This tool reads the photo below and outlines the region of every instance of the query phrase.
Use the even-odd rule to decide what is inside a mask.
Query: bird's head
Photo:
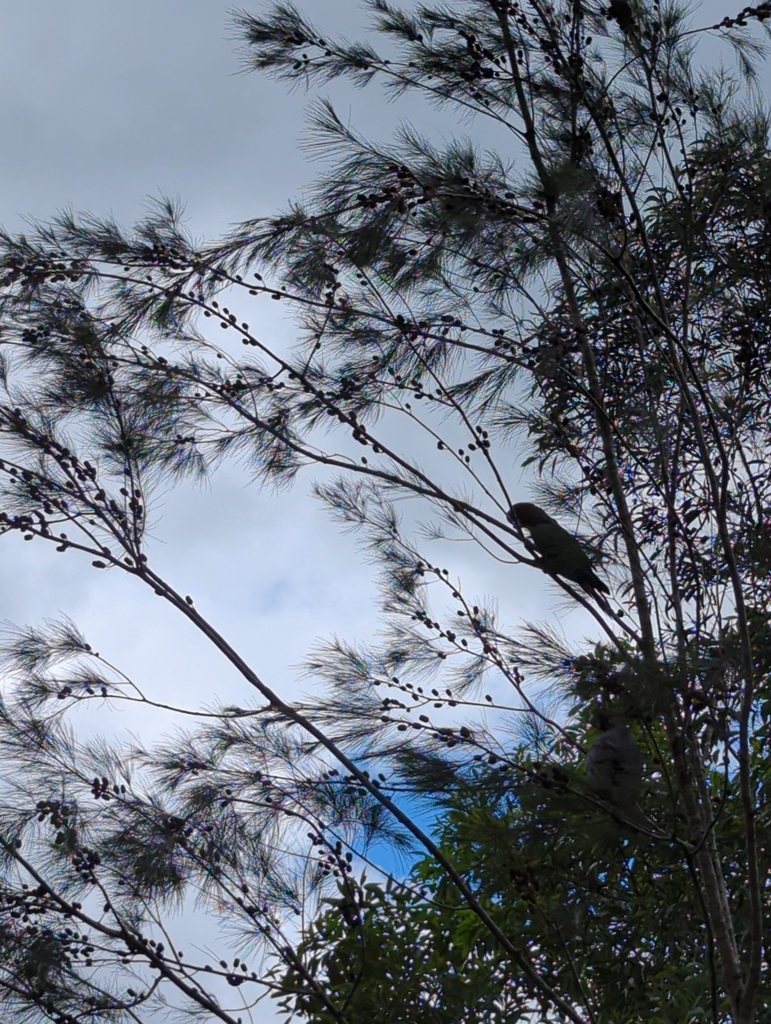
[[[509,518],[515,520],[521,527],[528,528],[553,523],[554,521],[545,511],[533,503],[525,502],[513,504],[509,513]]]

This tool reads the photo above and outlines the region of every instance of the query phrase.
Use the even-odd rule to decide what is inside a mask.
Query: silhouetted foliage
[[[458,138],[441,147],[405,126],[388,148],[359,137],[324,100],[313,104],[311,151],[331,164],[302,202],[273,218],[246,221],[219,243],[196,244],[173,203],[162,202],[130,233],[111,221],[67,213],[23,236],[0,235],[3,367],[0,406],[1,526],[102,570],[123,571],[179,610],[241,674],[256,701],[207,710],[200,724],[148,750],[78,739],[68,713],[82,702],[156,701],[93,649],[69,620],[10,629],[3,649],[8,695],[0,720],[5,783],[0,801],[0,997],[19,1020],[153,1020],[161,1012],[234,1022],[268,992],[289,1012],[320,1024],[405,1021],[756,1022],[768,1014],[769,844],[770,366],[771,165],[767,112],[749,96],[762,47],[752,30],[771,16],[765,3],[701,30],[678,3],[469,2],[399,11],[384,0],[369,0],[375,30],[389,50],[326,39],[289,4],[235,16],[247,66],[308,87],[345,75],[360,87],[380,80],[395,98],[413,92],[472,120],[489,117],[512,141],[505,156]],[[324,686],[303,703],[287,703],[147,558],[147,502],[168,481],[205,478],[234,457],[260,482],[289,487],[307,467],[318,469],[317,495],[343,527],[356,530],[381,577],[383,628],[370,646],[333,639],[307,655],[307,675]],[[432,555],[431,540],[472,540],[481,559],[526,563],[534,581],[544,574],[595,621],[598,636],[574,650],[548,625],[508,623]],[[592,720],[628,728],[644,769],[623,800],[584,768]],[[511,509],[531,497],[578,540],[579,586]],[[193,901],[222,926],[220,962],[185,955],[167,936],[173,917]],[[241,318],[248,303],[287,301],[297,315],[298,343],[289,350]],[[695,63],[702,36],[732,43],[741,80]],[[587,578],[610,584],[610,598],[580,589]]]

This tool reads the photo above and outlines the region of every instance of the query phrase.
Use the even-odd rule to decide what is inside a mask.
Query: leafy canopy
[[[700,29],[679,3],[472,2],[401,9],[370,0],[374,32],[387,46],[329,41],[288,4],[235,16],[247,66],[311,88],[342,75],[362,86],[379,80],[394,98],[415,92],[476,126],[488,117],[511,143],[497,155],[462,137],[440,146],[406,126],[387,147],[359,137],[324,100],[312,106],[311,153],[331,161],[305,201],[205,245],[189,237],[176,204],[161,202],[129,233],[111,220],[67,213],[25,235],[0,234],[2,348],[0,427],[1,526],[104,571],[122,571],[179,610],[239,672],[256,697],[201,713],[201,723],[149,750],[79,739],[68,723],[75,705],[167,702],[108,663],[68,620],[10,630],[4,647],[9,696],[0,716],[0,745],[9,766],[0,804],[0,999],[28,1020],[149,1020],[162,1011],[234,1022],[268,992],[309,1021],[669,1021],[760,1022],[767,1006],[769,623],[769,117],[752,92],[765,3]],[[287,487],[311,467],[318,497],[344,526],[358,531],[382,581],[382,631],[370,646],[333,639],[309,654],[306,671],[326,689],[301,703],[286,702],[149,560],[145,533],[154,491],[174,480],[206,478],[227,459],[241,459],[258,482]],[[591,617],[596,637],[576,648],[543,623],[514,626],[460,580],[448,540],[472,541],[483,565],[524,563],[514,581],[550,572],[509,508],[534,497],[590,551],[612,598],[597,600],[556,574],[550,580]],[[590,722],[627,724],[646,765],[640,800],[623,802],[585,775]],[[220,961],[187,956],[171,936],[192,899],[220,929]],[[290,302],[298,320],[298,343],[288,349],[242,318],[268,301]],[[702,36],[731,43],[743,79],[697,64]],[[362,863],[386,881],[355,880]]]

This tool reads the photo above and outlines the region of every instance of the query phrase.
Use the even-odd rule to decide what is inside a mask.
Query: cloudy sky
[[[3,5],[0,39],[0,136],[4,141],[0,175],[0,224],[22,231],[27,217],[45,220],[64,207],[112,215],[127,226],[144,214],[148,196],[171,195],[183,199],[191,232],[213,239],[237,221],[274,212],[311,181],[316,170],[299,147],[309,97],[258,75],[241,73],[226,0],[26,0]],[[289,493],[258,492],[244,473],[230,467],[203,489],[181,488],[156,497],[152,550],[159,567],[236,646],[265,680],[287,697],[303,692],[296,668],[313,641],[336,633],[349,639],[367,639],[377,627],[372,568],[363,560],[353,537],[341,533],[309,495],[313,474],[303,475]],[[73,555],[62,556],[15,536],[3,538],[0,559],[0,619],[30,624],[65,611],[83,627],[91,643],[151,693],[192,706],[216,700],[235,703],[249,698],[245,685],[187,623],[130,579],[94,570]],[[530,570],[481,561],[469,550],[455,549],[453,570],[464,575],[469,591],[497,595],[510,620],[561,616],[566,632],[580,634],[591,624],[579,614],[567,612],[544,578]],[[357,92],[341,81],[324,89],[342,116],[371,135],[385,140],[402,118],[448,140],[458,128],[449,112],[440,116],[416,103],[385,104],[375,86]],[[324,32],[361,36],[367,16],[355,0],[299,0],[299,5]],[[112,717],[109,730],[148,738],[169,722],[126,709]],[[696,22],[703,25],[739,8],[708,0]],[[508,467],[512,492],[527,497],[514,451]],[[293,328],[271,306],[271,327],[290,342]]]
[[[134,0],[129,4],[96,0],[34,0],[5,7],[0,53],[0,122],[5,143],[0,194],[0,220],[7,229],[24,230],[26,217],[45,220],[64,207],[112,215],[127,226],[145,213],[148,196],[171,195],[183,199],[191,232],[212,238],[239,220],[274,212],[302,190],[317,170],[299,148],[309,97],[261,76],[241,73],[228,3],[211,0]],[[231,468],[218,474],[208,488],[170,491],[155,500],[154,557],[177,588],[194,596],[196,603],[252,663],[265,680],[286,694],[301,692],[295,668],[313,641],[334,634],[365,639],[375,627],[375,596],[370,567],[362,559],[351,535],[342,535],[308,495],[313,475],[305,474],[290,493],[259,493],[241,471]],[[186,622],[127,578],[94,571],[85,563],[13,537],[4,538],[0,578],[0,618],[31,623],[65,610],[84,628],[91,643],[150,691],[183,695],[186,702],[244,699],[244,685]],[[399,121],[408,117],[423,129],[450,139],[455,126],[449,113],[442,117],[416,103],[386,104],[374,87],[358,92],[342,82],[325,89],[344,118],[385,140]],[[357,37],[366,25],[366,14],[353,0],[310,0],[302,6],[323,30]],[[471,588],[483,594],[512,586],[512,570],[477,566]],[[126,730],[153,730],[160,720],[146,721],[128,709],[116,718]],[[292,326],[272,305],[270,329],[291,340]]]
[[[260,75],[241,73],[229,0],[30,0],[3,5],[3,31],[0,37],[0,125],[4,146],[0,175],[0,224],[21,231],[30,216],[44,221],[65,207],[112,215],[127,226],[144,214],[149,196],[176,195],[185,203],[191,232],[213,239],[241,220],[274,212],[309,184],[319,169],[299,147],[310,97]],[[261,493],[233,466],[217,475],[209,488],[173,490],[155,497],[154,557],[173,583],[194,599],[270,684],[291,695],[301,691],[295,668],[315,639],[333,634],[364,639],[375,629],[375,596],[370,567],[362,560],[353,537],[341,534],[309,496],[313,474],[304,474],[289,493]],[[4,538],[0,572],[0,619],[31,623],[66,610],[86,631],[91,642],[150,690],[178,691],[190,703],[211,698],[239,702],[244,685],[171,609],[163,608],[131,579],[103,573],[15,536]],[[439,113],[415,100],[386,104],[375,85],[359,91],[340,80],[323,89],[342,117],[374,138],[386,139],[403,118],[441,140],[458,133],[454,112]],[[555,592],[534,571],[482,562],[469,550],[455,549],[453,565],[473,592],[496,595],[516,615],[555,615]],[[324,33],[361,37],[368,19],[358,0],[302,0],[299,5]],[[291,343],[293,326],[283,308],[271,303],[271,321],[260,324]],[[705,25],[729,12],[716,0],[707,0],[694,20]],[[484,127],[463,125],[487,146],[501,146],[505,140]],[[520,459],[511,452],[509,485],[525,498],[527,486],[516,468]],[[156,727],[126,710],[116,719],[126,729]],[[565,629],[581,632],[588,622],[571,614]]]
[[[134,0],[129,4],[96,0],[34,0],[5,6],[0,51],[0,119],[5,144],[0,193],[0,220],[8,229],[23,230],[25,216],[44,220],[65,206],[111,215],[128,226],[145,212],[148,196],[177,195],[186,203],[190,230],[214,238],[238,220],[275,211],[302,188],[313,173],[298,150],[306,100],[259,76],[240,74],[235,40],[227,15],[229,4],[215,0]],[[313,640],[336,629],[351,634],[366,632],[372,615],[370,573],[355,554],[354,540],[342,537],[307,496],[311,478],[303,478],[292,493],[259,493],[242,473],[232,469],[219,474],[209,488],[171,492],[155,499],[154,555],[170,576],[250,658],[269,683],[298,692],[293,667]],[[170,683],[188,703],[217,697],[238,703],[245,687],[175,614],[119,574],[100,574],[70,558],[5,537],[0,577],[0,617],[30,623],[65,610],[83,626],[93,643],[151,690]],[[354,33],[364,22],[360,10],[347,0],[325,5],[317,1],[307,6],[327,24]],[[346,96],[345,107],[353,116],[371,111],[374,94]],[[291,323],[276,321],[271,327],[291,336]],[[133,713],[122,715],[127,727],[135,728]]]

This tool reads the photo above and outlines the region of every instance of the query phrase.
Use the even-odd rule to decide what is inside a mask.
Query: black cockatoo
[[[615,725],[605,729],[590,748],[586,757],[586,771],[600,790],[603,796],[614,801],[636,800],[641,790],[643,779],[643,758],[640,749],[631,736],[627,725]]]
[[[611,593],[608,587],[593,571],[591,561],[577,539],[535,504],[525,502],[513,504],[509,516],[530,533],[533,545],[539,554],[544,568],[550,572],[577,584],[592,597],[598,597],[596,592]]]

